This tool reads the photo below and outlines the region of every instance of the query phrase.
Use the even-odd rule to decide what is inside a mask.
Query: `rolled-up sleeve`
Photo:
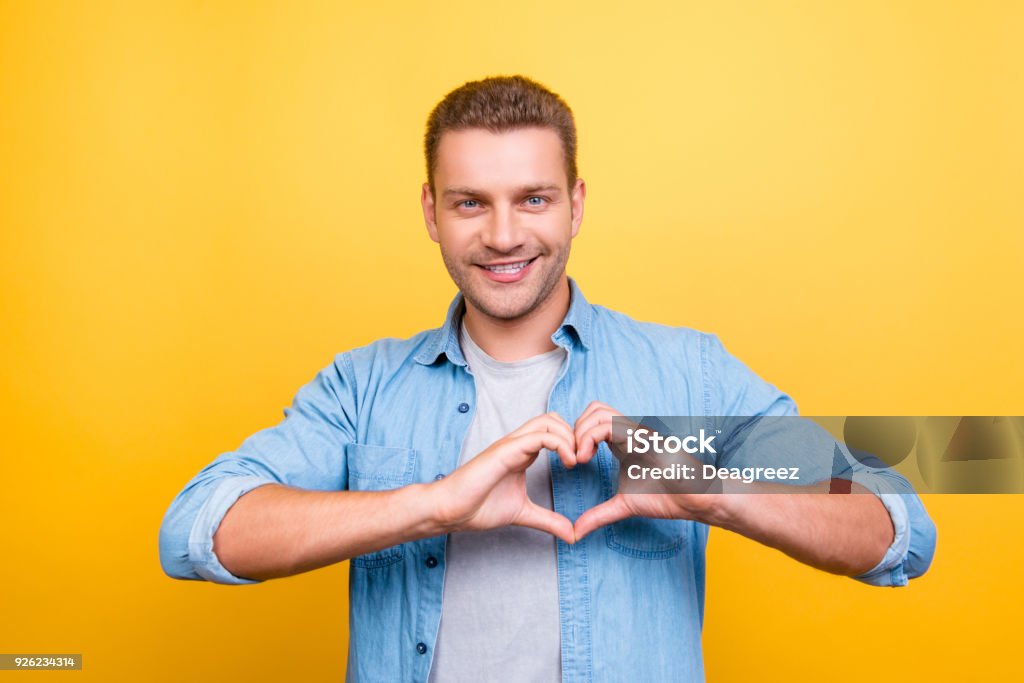
[[[929,568],[934,555],[936,543],[936,527],[928,515],[919,497],[910,493],[878,493],[879,497],[889,512],[894,528],[894,540],[879,564],[867,572],[854,578],[869,585],[894,587],[905,586],[911,578],[922,576]]]
[[[281,423],[252,435],[235,451],[222,454],[198,473],[174,499],[165,515],[159,534],[160,561],[164,571],[173,578],[210,581],[227,584],[248,584],[256,581],[232,575],[220,562],[213,550],[213,537],[228,510],[241,496],[262,485],[276,483],[311,490],[343,490],[347,488],[347,465],[345,461],[345,447],[354,437],[356,403],[351,362],[347,354],[341,354],[311,382],[300,389]]]
[[[188,543],[188,557],[189,563],[199,577],[216,583],[233,584],[256,583],[257,581],[235,576],[223,567],[213,550],[213,537],[227,511],[239,497],[259,486],[273,482],[260,477],[231,477],[220,481],[200,508],[192,525]]]
[[[848,478],[876,495],[889,513],[893,526],[894,540],[879,563],[869,571],[852,578],[864,583],[876,586],[897,587],[907,585],[910,579],[923,575],[930,566],[936,546],[936,528],[926,511],[921,500],[908,480],[873,456],[865,454],[855,458],[847,446],[836,443],[836,459],[842,458],[846,469],[844,478]]]
[[[809,482],[826,480],[830,477],[849,479],[876,494],[889,513],[894,528],[894,540],[879,563],[869,571],[853,578],[864,583],[877,586],[903,586],[928,570],[935,552],[937,529],[910,483],[891,468],[873,466],[852,455],[846,446],[838,444],[825,432],[810,422],[781,424],[770,417],[797,415],[796,406],[788,396],[761,379],[741,362],[729,353],[714,335],[706,335],[702,351],[705,380],[705,396],[720,395],[717,415],[763,417],[769,418],[759,423],[762,433],[770,434],[750,441],[758,444],[756,448],[741,449],[735,460],[742,461],[749,455],[749,465],[773,449],[791,459],[795,443],[808,448],[800,455],[807,458],[801,471],[810,473]],[[712,410],[717,403],[708,401]]]

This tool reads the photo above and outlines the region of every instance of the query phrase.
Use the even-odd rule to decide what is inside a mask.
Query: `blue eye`
[[[532,196],[527,199],[528,205],[536,207],[543,206],[547,200],[541,197],[537,196]]]
[[[470,209],[475,208],[478,206],[477,200],[468,199],[463,201],[459,202],[459,206],[461,207]]]

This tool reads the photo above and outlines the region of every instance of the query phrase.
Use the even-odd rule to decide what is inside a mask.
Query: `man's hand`
[[[448,476],[432,486],[437,499],[437,520],[445,531],[476,531],[493,529],[509,525],[525,526],[547,532],[568,543],[575,543],[573,525],[567,518],[535,503],[527,496],[525,472],[544,448],[556,452],[567,469],[576,466],[576,440],[572,429],[558,414],[551,412],[531,419],[521,427],[502,438]]]
[[[714,494],[617,494],[608,500],[584,512],[577,520],[574,527],[577,540],[582,538],[594,530],[620,520],[635,516],[695,520],[711,524],[716,522],[713,517],[722,498]],[[612,443],[613,435],[613,417],[622,417],[621,413],[606,404],[595,401],[589,404],[575,424],[574,433],[578,449],[577,456],[580,463],[587,463],[594,457],[601,442]],[[620,449],[625,450],[625,444],[616,444]]]
[[[533,419],[499,441],[441,481],[381,491],[324,491],[304,490],[276,484],[265,484],[242,495],[228,510],[214,535],[214,554],[233,576],[261,580],[296,574],[404,543],[455,531],[492,529],[512,524],[541,529],[569,543],[574,542],[573,525],[568,519],[532,502],[526,494],[525,471],[544,447],[557,452],[567,467],[576,465],[574,435],[568,424],[553,412]]]
[[[806,489],[820,493],[794,492],[791,486],[777,484],[760,486],[762,493],[676,493],[618,494],[583,513],[576,521],[574,529],[577,540],[603,526],[634,516],[692,520],[727,529],[779,550],[804,563],[829,572],[855,577],[874,567],[882,558],[894,537],[893,523],[881,500],[856,483],[852,486],[861,495],[829,495],[828,481]],[[588,462],[595,454],[599,443],[613,440],[612,418],[622,414],[605,404],[592,402],[577,421],[574,432],[579,463]]]

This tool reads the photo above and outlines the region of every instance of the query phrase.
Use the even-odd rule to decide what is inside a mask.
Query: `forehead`
[[[497,133],[478,128],[444,132],[438,145],[434,175],[438,186],[466,186],[513,187],[534,183],[563,185],[567,182],[561,140],[554,130],[532,127]]]

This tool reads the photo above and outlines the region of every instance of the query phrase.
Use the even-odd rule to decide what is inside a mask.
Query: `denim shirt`
[[[171,504],[160,531],[160,559],[167,575],[234,585],[255,582],[229,574],[213,552],[212,538],[226,511],[241,495],[263,484],[278,483],[306,489],[375,491],[438,480],[457,467],[462,442],[473,417],[475,388],[458,342],[459,319],[464,309],[461,293],[452,303],[443,326],[405,340],[385,339],[340,355],[299,392],[281,424],[250,436],[236,451],[222,454],[193,478]],[[703,681],[702,634],[707,526],[693,521],[632,518],[601,528],[574,545],[557,542],[562,681],[653,680]],[[572,424],[590,402],[598,399],[627,415],[796,415],[795,403],[728,353],[716,336],[693,330],[635,321],[622,314],[587,302],[572,279],[569,313],[550,339],[569,354],[549,398],[549,408]],[[439,536],[402,544],[350,560],[350,643],[347,674],[350,681],[427,681],[440,620],[447,536]],[[893,519],[895,538],[880,564],[856,579],[874,585],[899,586],[928,569],[934,551],[935,529],[916,494],[878,493]],[[618,463],[603,443],[593,461],[567,470],[556,455],[545,452],[550,459],[554,510],[572,520],[615,493]]]

